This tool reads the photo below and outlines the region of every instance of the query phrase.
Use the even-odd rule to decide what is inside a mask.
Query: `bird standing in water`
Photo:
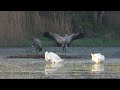
[[[32,47],[35,47],[36,49],[36,54],[38,54],[38,52],[42,51],[42,45],[41,41],[37,38],[34,38],[32,42]]]
[[[105,57],[105,56],[99,53],[92,54],[91,52],[92,60],[92,61],[98,64],[98,63],[102,63],[104,61]]]
[[[51,61],[49,62],[56,63],[64,61],[57,55],[58,54],[51,52],[47,52],[46,50],[45,55],[45,60],[47,61]]]
[[[67,34],[63,37],[55,33],[47,32],[45,32],[43,36],[51,39],[55,40],[58,46],[62,46],[63,47],[63,51],[67,52],[66,51],[66,48],[69,47],[70,43],[74,40],[79,39],[84,37],[85,36],[81,33],[75,33],[77,34],[74,33],[70,35]]]

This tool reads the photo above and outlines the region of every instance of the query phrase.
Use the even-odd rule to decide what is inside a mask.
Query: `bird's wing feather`
[[[37,38],[36,37],[35,42],[40,46],[42,46],[41,41]]]
[[[68,38],[68,43],[70,43],[73,39],[75,36],[75,34],[71,34]]]
[[[52,52],[49,52],[50,59],[51,58],[58,60],[61,60],[61,58],[56,54]]]
[[[42,47],[42,43],[41,42],[38,38],[34,38],[32,42],[32,46],[35,47]]]
[[[72,34],[68,37],[68,41],[69,45],[73,40],[79,39],[84,37],[85,36],[81,33],[76,33],[78,34]]]
[[[61,44],[61,41],[63,37],[59,36],[58,34],[49,32],[45,32],[43,36],[53,40],[57,40],[56,41],[58,45]]]
[[[64,37],[62,37],[55,33],[50,33],[51,36],[59,43],[62,39]]]

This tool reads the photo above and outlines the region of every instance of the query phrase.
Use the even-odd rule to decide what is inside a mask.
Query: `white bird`
[[[47,32],[45,32],[43,36],[49,38],[50,38],[56,41],[56,42],[58,46],[62,46],[63,48],[63,52],[65,50],[66,53],[66,48],[69,47],[70,43],[74,40],[81,38],[82,38],[85,36],[81,33],[74,34],[74,33],[70,35],[67,34],[63,37],[55,33]]]
[[[101,63],[105,60],[105,56],[99,53],[92,54],[91,52],[92,60],[93,62],[97,63]]]
[[[47,52],[46,50],[45,55],[45,60],[47,61],[51,61],[49,62],[56,63],[64,61],[56,54],[52,52]]]

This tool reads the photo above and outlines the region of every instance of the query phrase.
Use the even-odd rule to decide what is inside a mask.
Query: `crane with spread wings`
[[[43,36],[48,38],[51,39],[55,40],[58,46],[62,46],[63,47],[63,51],[67,52],[66,51],[66,48],[69,47],[70,43],[74,40],[82,38],[84,38],[84,34],[80,33],[75,33],[77,34],[74,33],[70,35],[67,34],[63,37],[55,33],[47,32],[45,32]]]

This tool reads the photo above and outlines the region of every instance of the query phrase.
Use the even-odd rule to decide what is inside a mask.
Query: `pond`
[[[112,78],[116,79],[120,78],[120,58],[110,58],[106,59],[104,63],[102,64],[96,64],[91,61],[91,59],[87,59],[73,58],[67,59],[63,58],[64,60],[64,62],[62,63],[51,64],[46,62],[43,58],[39,58],[41,59],[4,59],[0,60],[0,79],[108,79],[106,78],[110,79]]]
[[[44,58],[5,58],[9,56],[22,55],[35,55],[35,49],[30,47],[24,48],[8,48],[0,49],[0,79],[120,79],[120,47],[69,47],[69,48],[66,53],[62,52],[62,48],[54,47],[44,47],[42,52],[38,53],[40,54],[44,54],[46,50],[47,51],[51,51],[56,53],[60,55],[67,55],[71,56],[71,58],[67,58],[61,57],[64,61],[63,63],[53,64],[47,63]],[[90,55],[92,51],[92,53],[96,53],[98,52],[104,54],[106,58],[105,57],[105,62],[102,64],[96,64],[91,60],[91,56]],[[75,56],[73,59],[72,56]],[[77,57],[78,56],[80,57]]]

